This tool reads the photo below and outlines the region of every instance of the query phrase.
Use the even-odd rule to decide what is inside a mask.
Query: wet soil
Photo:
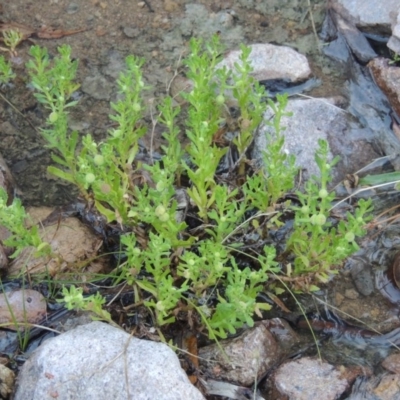
[[[38,29],[44,26],[66,30],[85,28],[84,32],[54,40],[31,39],[34,43],[47,47],[51,56],[56,54],[58,45],[67,44],[72,47],[72,56],[80,60],[77,80],[83,84],[78,94],[80,98],[79,106],[72,110],[70,127],[77,130],[82,134],[91,133],[97,140],[101,140],[110,125],[109,115],[110,111],[109,101],[116,100],[116,79],[123,68],[125,57],[130,54],[145,58],[144,73],[146,81],[151,87],[146,99],[156,102],[164,94],[181,57],[187,50],[188,40],[193,36],[207,38],[218,32],[227,50],[238,48],[240,43],[250,44],[267,42],[289,45],[309,56],[316,77],[323,79],[323,85],[316,90],[316,95],[340,95],[336,79],[341,73],[333,68],[332,62],[318,53],[318,46],[312,28],[307,0],[273,1],[238,0],[202,1],[194,2],[183,0],[149,1],[100,1],[74,2],[66,0],[52,0],[44,5],[39,1],[17,0],[3,3],[1,19],[7,22],[16,22]],[[51,205],[65,203],[74,199],[76,192],[64,183],[48,175],[45,168],[51,161],[40,135],[31,125],[38,129],[43,125],[45,110],[39,106],[27,87],[28,81],[24,67],[32,41],[27,41],[20,45],[13,66],[19,77],[15,84],[3,90],[4,96],[23,114],[24,118],[7,102],[0,100],[0,150],[15,175],[25,203],[31,205]],[[325,9],[324,1],[312,1],[312,13],[318,31],[322,23]],[[148,121],[155,107],[149,107]],[[89,85],[93,80],[100,83]]]

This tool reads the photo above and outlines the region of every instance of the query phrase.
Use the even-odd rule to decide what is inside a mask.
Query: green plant
[[[263,165],[254,175],[248,178],[243,187],[246,198],[248,204],[247,208],[254,207],[262,211],[267,211],[268,208],[275,205],[278,200],[285,194],[293,190],[298,169],[295,165],[295,157],[287,155],[284,151],[284,137],[282,133],[284,129],[281,124],[281,120],[283,116],[290,116],[291,114],[285,111],[288,99],[287,96],[278,95],[276,104],[269,98],[268,103],[274,115],[272,121],[268,124],[274,128],[274,135],[267,134],[267,144],[266,148],[263,152]]]
[[[397,64],[400,62],[400,55],[395,52],[392,54],[392,58],[389,62],[390,65]]]
[[[2,35],[3,33],[3,38],[4,44],[8,47],[11,54],[15,55],[16,53],[16,48],[23,39],[23,34],[18,30],[9,29],[7,30],[3,30]]]
[[[326,191],[331,169],[336,161],[327,163],[328,146],[322,141],[316,157],[322,175],[308,182],[304,192],[297,192],[302,207],[285,206],[295,212],[295,226],[289,238],[285,254],[278,254],[288,272],[293,261],[292,275],[283,272],[282,265],[278,264],[276,251],[272,246],[254,245],[251,253],[243,248],[244,234],[255,235],[261,243],[268,239],[268,228],[276,229],[283,224],[284,209],[277,214],[277,203],[287,193],[293,190],[297,172],[294,157],[285,155],[281,121],[287,102],[287,96],[277,96],[277,102],[262,102],[266,92],[250,76],[249,49],[243,46],[241,59],[232,72],[218,66],[222,49],[216,36],[207,45],[196,39],[190,41],[190,53],[184,62],[187,75],[194,85],[190,92],[181,94],[188,104],[184,107],[177,106],[169,96],[160,101],[158,123],[163,125],[165,145],[163,158],[146,164],[137,160],[139,139],[147,132],[142,121],[144,113],[143,91],[147,89],[141,71],[144,61],[130,55],[126,61],[126,70],[117,81],[120,99],[111,105],[113,112],[111,119],[116,123],[101,143],[96,143],[91,135],[86,135],[79,142],[78,133],[68,131],[68,109],[77,103],[70,97],[79,86],[75,81],[77,62],[71,60],[71,49],[66,46],[59,47],[58,54],[51,62],[47,51],[35,45],[31,50],[32,59],[27,65],[37,98],[50,112],[42,133],[48,147],[53,150],[53,161],[59,165],[49,167],[49,172],[76,185],[85,197],[93,199],[97,210],[111,222],[117,221],[126,231],[121,237],[121,247],[126,259],[117,269],[118,281],[123,280],[134,287],[137,296],[155,317],[159,326],[174,322],[178,312],[196,312],[207,329],[211,338],[225,337],[244,324],[254,325],[254,316],[271,307],[257,299],[272,274],[285,281],[285,285],[304,290],[313,290],[316,282],[325,281],[332,266],[338,264],[357,247],[354,238],[363,234],[364,214],[370,210],[369,204],[361,202],[354,215],[349,214],[346,220],[333,224],[329,218],[333,195]],[[225,122],[227,102],[237,104],[240,114],[238,129],[232,142],[239,154],[236,175],[242,178],[248,169],[247,179],[230,179],[228,183],[216,172],[228,149],[214,144],[214,137]],[[253,132],[260,122],[267,105],[272,109],[274,134],[267,137],[269,144],[263,155],[263,166],[256,171],[246,157],[246,151],[252,140]],[[81,289],[63,289],[64,300],[69,308],[92,309],[99,318],[110,321],[110,315],[102,312],[103,301],[99,295],[84,297]],[[188,220],[178,209],[178,189],[187,194],[190,218],[198,225],[189,229]],[[13,226],[11,221],[6,221],[16,236],[27,233],[17,227],[23,222],[21,218]],[[182,149],[181,138],[184,132],[190,143]],[[182,180],[190,183],[181,188]]]
[[[49,244],[41,240],[39,233],[39,229],[36,224],[29,228],[26,228],[26,223],[28,219],[28,216],[19,198],[15,198],[11,204],[7,206],[8,198],[7,192],[0,186],[0,226],[4,226],[10,231],[10,235],[3,241],[3,244],[14,249],[14,251],[10,258],[15,258],[25,249],[29,247],[33,247],[35,251],[36,256],[44,255],[49,253],[51,249]]]
[[[111,315],[107,311],[102,308],[106,300],[98,293],[88,296],[83,296],[83,288],[77,288],[72,285],[68,288],[64,287],[62,291],[63,299],[57,301],[60,302],[65,303],[65,307],[69,310],[73,310],[73,309],[91,312],[94,320],[100,320],[105,321],[111,324],[116,325],[112,320]]]
[[[330,273],[337,273],[335,267],[342,262],[345,258],[359,249],[355,239],[364,236],[366,232],[364,227],[369,219],[368,215],[372,210],[371,201],[360,200],[354,214],[347,212],[347,220],[340,220],[337,224],[330,216],[330,212],[335,195],[333,192],[329,193],[328,184],[331,179],[332,168],[339,161],[337,157],[328,163],[329,148],[327,142],[319,139],[319,148],[316,153],[315,159],[320,171],[320,178],[314,176],[306,183],[304,192],[296,192],[303,207],[295,207],[295,225],[294,230],[287,243],[287,248],[294,254],[293,269],[293,275],[298,276],[313,273],[313,279],[300,286],[303,290],[305,286],[310,290],[318,289],[313,282],[327,283]]]
[[[15,73],[13,73],[10,62],[7,62],[3,56],[0,56],[0,84],[4,84],[15,78]]]

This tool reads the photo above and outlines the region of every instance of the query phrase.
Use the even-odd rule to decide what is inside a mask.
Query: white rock
[[[252,50],[250,54],[249,59],[254,70],[251,75],[258,81],[276,79],[285,79],[294,82],[306,80],[311,74],[311,70],[306,57],[289,47],[283,46],[278,46],[270,44],[254,44],[249,46]],[[227,53],[226,57],[217,65],[221,67],[225,66],[229,69],[234,69],[234,64],[239,62],[239,58],[241,54],[241,50],[235,50]]]
[[[400,0],[387,0],[383,1],[371,0],[335,0],[331,3],[336,3],[343,7],[343,8],[349,15],[355,19],[359,28],[372,31],[373,30],[379,30],[382,32],[390,32],[391,22],[396,18],[400,5]]]
[[[191,383],[182,369],[175,353],[165,344],[142,340],[132,337],[124,331],[101,322],[93,322],[67,332],[55,338],[45,341],[31,356],[22,367],[14,400],[21,400],[65,400],[69,399],[80,400],[124,400],[128,399],[143,400],[155,399],[160,400],[204,400],[203,396]]]

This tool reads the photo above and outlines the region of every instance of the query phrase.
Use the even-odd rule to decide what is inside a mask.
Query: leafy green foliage
[[[23,39],[23,35],[19,30],[7,29],[2,31],[4,44],[7,46],[11,54],[15,55],[16,53],[16,48],[18,45]]]
[[[11,257],[15,259],[26,247],[34,247],[36,251],[36,255],[41,255],[48,254],[50,250],[50,246],[40,238],[38,226],[35,225],[28,229],[25,225],[28,217],[24,207],[23,207],[20,199],[15,198],[11,204],[7,206],[8,198],[7,192],[0,186],[0,226],[5,226],[10,232],[10,236],[2,242],[6,245],[15,249],[15,250]]]
[[[298,276],[307,273],[315,273],[315,280],[324,283],[328,281],[329,273],[336,273],[335,267],[348,256],[359,249],[354,238],[364,236],[366,232],[363,227],[370,218],[366,215],[372,211],[371,201],[360,200],[355,211],[355,215],[347,214],[347,221],[341,220],[337,225],[329,217],[335,195],[327,191],[327,186],[331,178],[332,167],[338,162],[338,157],[328,162],[329,147],[325,141],[320,140],[318,149],[315,156],[316,162],[320,170],[320,178],[313,177],[306,183],[305,192],[296,192],[303,207],[295,207],[295,228],[287,243],[288,249],[294,253],[294,264],[293,273]],[[313,285],[310,289],[319,289]]]
[[[92,198],[97,209],[110,222],[118,222],[127,232],[120,238],[125,260],[118,268],[119,281],[123,280],[134,287],[136,295],[155,317],[159,326],[174,322],[179,311],[197,312],[212,338],[225,337],[245,324],[253,327],[255,315],[269,309],[270,305],[258,301],[258,296],[264,289],[271,274],[283,278],[295,289],[314,290],[316,282],[325,282],[335,266],[357,249],[356,238],[364,234],[365,215],[371,210],[370,203],[361,201],[354,214],[348,214],[346,220],[335,221],[329,216],[334,195],[327,191],[331,170],[337,160],[327,163],[328,145],[322,140],[315,159],[321,171],[320,178],[313,177],[306,185],[304,192],[296,192],[302,207],[288,206],[295,214],[294,228],[287,243],[287,258],[282,262],[287,271],[284,276],[273,246],[259,246],[253,253],[244,251],[243,233],[251,233],[261,242],[265,242],[268,229],[260,229],[261,225],[276,228],[284,223],[276,211],[279,200],[294,188],[297,172],[294,157],[283,152],[284,140],[281,124],[287,102],[287,96],[278,96],[276,104],[271,100],[264,101],[265,91],[251,76],[250,49],[243,46],[241,58],[232,71],[217,67],[223,51],[217,37],[205,45],[199,40],[191,39],[189,55],[184,61],[187,76],[194,84],[189,93],[180,93],[188,105],[180,107],[168,95],[158,106],[159,114],[157,122],[164,127],[163,159],[144,164],[138,160],[139,140],[145,135],[143,91],[147,89],[141,71],[144,61],[130,55],[126,61],[126,69],[118,79],[119,100],[111,105],[113,113],[110,117],[116,125],[100,144],[88,133],[79,142],[78,133],[68,131],[68,108],[77,104],[71,97],[79,85],[74,82],[78,63],[71,60],[71,49],[65,45],[59,48],[57,57],[51,60],[46,50],[34,45],[31,50],[32,59],[27,65],[38,100],[50,110],[46,128],[41,131],[48,146],[54,151],[53,160],[58,166],[49,166],[49,172],[76,185],[84,196]],[[237,104],[240,114],[237,131],[232,142],[239,154],[236,174],[240,179],[221,179],[216,170],[229,149],[214,142],[214,137],[227,120],[227,103]],[[263,166],[258,170],[253,170],[244,178],[251,165],[245,154],[268,105],[275,115],[271,123],[275,134],[267,135],[268,145],[263,155]],[[63,290],[65,302],[69,308],[91,309],[100,318],[110,322],[111,318],[102,308],[104,302],[99,295],[84,297],[81,290],[73,287]],[[17,200],[13,209],[0,221],[13,232],[10,244],[18,246],[16,237],[26,238],[19,243],[41,247],[37,237],[28,239],[22,224],[26,216]],[[188,220],[178,206],[178,190],[187,194],[190,218],[199,224],[193,229],[189,229]],[[182,149],[182,133],[189,139],[189,144]],[[267,221],[264,216],[272,210],[275,216]],[[187,187],[180,187],[182,180],[188,182]],[[253,216],[247,220],[246,212],[251,212]]]
[[[12,70],[10,62],[7,62],[3,56],[0,56],[0,84],[4,84],[15,78],[15,74]]]
[[[90,296],[83,296],[83,288],[77,288],[72,285],[69,288],[65,287],[62,289],[63,298],[62,300],[58,300],[58,302],[65,303],[65,307],[69,310],[73,310],[73,309],[86,311],[93,312],[93,320],[100,320],[108,322],[114,324],[109,313],[102,308],[106,300],[98,293]]]

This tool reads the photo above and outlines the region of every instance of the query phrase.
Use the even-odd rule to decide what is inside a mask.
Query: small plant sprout
[[[4,57],[0,55],[0,84],[4,84],[9,83],[9,81],[15,78],[16,76],[14,72],[12,70],[10,62],[6,61]]]
[[[3,30],[2,35],[3,33],[3,38],[4,44],[8,47],[6,48],[0,48],[5,51],[9,51],[13,56],[17,55],[16,49],[19,44],[23,39],[23,34],[18,30],[9,29],[7,30]]]

